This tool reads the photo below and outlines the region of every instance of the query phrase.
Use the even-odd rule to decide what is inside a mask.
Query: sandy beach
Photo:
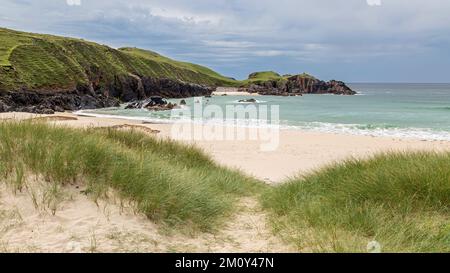
[[[450,151],[450,141],[427,141],[412,139],[407,139],[326,133],[294,130],[280,130],[279,145],[276,150],[267,152],[260,149],[261,141],[247,139],[243,140],[222,141],[196,140],[182,140],[190,144],[193,144],[202,149],[219,163],[225,166],[242,170],[243,172],[256,177],[270,183],[282,183],[286,178],[310,172],[333,162],[349,158],[364,158],[381,152],[421,150],[434,151]],[[50,122],[59,125],[78,127],[103,127],[129,124],[142,126],[160,131],[157,137],[171,138],[172,124],[144,124],[138,121],[110,118],[79,116],[72,113],[57,113],[56,116],[61,118],[50,118]],[[26,113],[2,113],[0,119],[26,119],[40,116]]]
[[[242,198],[236,211],[229,219],[221,230],[213,233],[196,233],[172,231],[151,221],[144,216],[136,213],[132,208],[118,204],[114,198],[114,194],[106,200],[102,200],[96,204],[87,196],[80,193],[84,186],[71,186],[65,189],[65,199],[60,202],[55,216],[46,207],[33,204],[31,196],[42,197],[45,193],[46,183],[31,174],[27,179],[27,187],[22,192],[14,193],[3,182],[0,186],[0,252],[294,252],[299,250],[272,233],[267,214],[260,206],[259,202],[253,198]],[[434,141],[407,140],[378,137],[331,134],[286,130],[280,130],[280,145],[275,151],[267,152],[260,151],[260,142],[251,140],[233,141],[185,141],[201,148],[220,164],[234,168],[272,184],[282,183],[287,177],[310,172],[335,161],[351,157],[362,158],[381,152],[392,151],[421,150],[446,151],[450,150],[450,142]],[[162,138],[171,138],[171,124],[143,124],[142,122],[120,119],[79,116],[72,113],[60,113],[50,116],[21,113],[1,113],[0,120],[20,120],[37,118],[59,126],[82,127],[98,127],[121,126],[155,134]]]
[[[251,93],[243,91],[239,91],[238,88],[228,87],[218,87],[213,93],[213,95],[218,96],[259,96],[259,94],[255,93]]]

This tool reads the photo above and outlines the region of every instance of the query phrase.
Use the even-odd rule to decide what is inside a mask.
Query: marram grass
[[[25,173],[39,174],[50,184],[62,186],[75,183],[83,184],[88,187],[86,191],[95,198],[103,196],[109,189],[114,189],[125,202],[132,202],[140,212],[152,219],[172,225],[189,226],[203,230],[211,229],[232,211],[234,202],[238,197],[256,193],[261,189],[262,184],[237,172],[217,166],[210,158],[197,149],[167,140],[161,140],[133,131],[120,131],[112,129],[74,129],[29,122],[5,122],[0,124],[0,178],[14,177],[16,190],[20,190],[24,181],[23,177]]]
[[[367,160],[350,160],[327,167],[307,176],[292,179],[287,183],[270,190],[264,195],[263,202],[265,207],[273,212],[274,229],[287,240],[294,242],[302,251],[365,252],[369,242],[376,241],[381,245],[381,251],[388,252],[450,252],[450,153],[415,152],[415,153],[398,153],[382,154]]]

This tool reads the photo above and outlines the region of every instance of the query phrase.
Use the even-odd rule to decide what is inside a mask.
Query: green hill
[[[15,31],[10,29],[0,28],[0,91],[32,90],[37,91],[43,90],[48,91],[55,90],[62,91],[75,89],[78,85],[89,83],[95,78],[102,84],[121,76],[127,76],[131,74],[143,77],[168,78],[193,83],[215,86],[222,85],[227,86],[236,85],[237,82],[221,75],[208,68],[194,64],[176,61],[152,52],[134,48],[123,48],[118,50],[110,47],[79,39]]]
[[[247,86],[251,84],[264,84],[265,82],[272,81],[286,81],[291,77],[299,77],[311,79],[315,79],[316,78],[306,73],[304,73],[296,75],[289,75],[289,74],[281,76],[281,75],[273,71],[262,71],[260,72],[256,72],[252,73],[249,75],[247,80],[242,81],[242,86]]]
[[[261,72],[255,72],[249,75],[248,79],[251,80],[257,79],[260,80],[269,80],[282,78],[280,77],[282,76],[277,73],[272,71],[263,71]]]

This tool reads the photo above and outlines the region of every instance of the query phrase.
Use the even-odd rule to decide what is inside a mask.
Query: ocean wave
[[[386,137],[399,138],[440,141],[450,141],[450,131],[442,131],[426,128],[401,128],[387,124],[347,124],[319,122],[305,122],[293,125],[291,122],[284,120],[276,124],[271,124],[264,120],[254,119],[236,119],[232,120],[214,119],[193,119],[184,117],[176,119],[161,117],[152,117],[130,116],[113,114],[95,113],[91,111],[85,111],[81,110],[73,113],[80,116],[108,118],[114,118],[139,121],[153,123],[159,123],[170,124],[178,122],[182,122],[206,125],[215,125],[232,126],[252,128],[275,128],[285,130],[297,130],[328,133],[372,136],[377,137]]]
[[[450,110],[450,106],[446,107],[436,107],[433,109],[440,110],[444,110],[449,111]]]
[[[289,126],[291,125],[283,126],[282,128],[306,130],[311,131],[329,133],[349,134],[356,135],[362,135],[378,137],[406,138],[413,139],[443,141],[450,141],[450,131],[437,130],[426,128],[400,128],[392,125],[386,124],[343,124],[335,123],[313,122],[309,122],[301,125]]]

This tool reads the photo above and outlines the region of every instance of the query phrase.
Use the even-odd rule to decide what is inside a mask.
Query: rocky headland
[[[256,93],[262,95],[288,96],[292,96],[306,94],[324,94],[347,95],[355,95],[356,93],[343,82],[341,81],[332,80],[327,82],[317,79],[309,75],[303,74],[299,75],[267,79],[249,81],[246,86],[240,88],[240,91],[252,93]],[[255,75],[254,73],[249,76]]]

